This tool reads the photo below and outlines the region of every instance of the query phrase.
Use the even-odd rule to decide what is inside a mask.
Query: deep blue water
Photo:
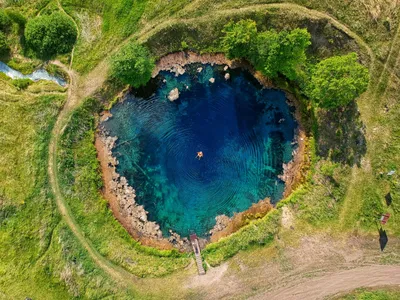
[[[119,161],[117,172],[126,177],[131,186],[136,190],[138,203],[143,205],[149,213],[149,219],[158,222],[165,235],[170,229],[184,236],[188,235],[191,230],[203,237],[215,224],[215,217],[220,214],[231,216],[236,212],[246,210],[252,204],[269,196],[274,203],[282,197],[284,183],[276,177],[282,173],[282,164],[291,160],[292,156],[294,133],[297,125],[293,117],[293,108],[287,105],[284,93],[278,90],[263,89],[250,74],[241,70],[229,70],[232,80],[226,81],[221,67],[213,67],[206,65],[201,73],[197,73],[196,66],[192,66],[187,73],[178,77],[168,72],[163,72],[144,89],[128,96],[125,101],[114,106],[111,111],[113,117],[103,124],[112,136],[118,136],[117,147],[112,151]],[[167,98],[168,92],[178,86],[181,98],[171,103]],[[200,160],[195,158],[198,151],[204,152],[204,158]],[[215,84],[208,81],[210,77],[215,77]]]

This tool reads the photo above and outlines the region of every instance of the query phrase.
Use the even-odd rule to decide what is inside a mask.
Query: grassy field
[[[183,277],[193,272],[188,256],[146,248],[133,241],[112,215],[99,191],[101,184],[93,141],[96,121],[92,114],[99,107],[85,103],[73,113],[60,141],[58,170],[60,175],[61,191],[84,235],[101,255],[138,277],[160,277],[135,284],[134,291],[123,288],[93,261],[60,216],[50,188],[47,174],[48,146],[51,131],[66,97],[66,90],[54,84],[42,82],[32,83],[25,89],[18,91],[17,84],[0,74],[0,105],[2,109],[0,135],[0,299],[19,299],[25,297],[36,299],[105,298],[128,299],[138,295],[173,295],[178,290],[182,292]],[[399,4],[395,1],[376,0],[338,1],[297,0],[290,2],[328,13],[361,37],[373,51],[377,61],[371,68],[370,89],[357,100],[357,105],[328,115],[321,111],[309,109],[304,112],[311,144],[309,152],[311,163],[307,182],[263,219],[254,222],[233,235],[207,247],[203,253],[205,259],[213,267],[227,260],[232,265],[230,258],[239,252],[240,259],[276,254],[277,238],[280,234],[281,208],[284,203],[295,216],[293,226],[305,235],[323,232],[338,239],[347,236],[378,236],[378,216],[385,211],[392,214],[385,228],[389,236],[388,252],[392,251],[391,241],[400,236],[400,134],[399,51],[397,33],[399,18]],[[127,0],[77,1],[73,0],[47,1],[8,1],[1,4],[6,10],[18,12],[28,18],[58,10],[62,7],[78,24],[80,36],[74,52],[72,68],[84,76],[129,37],[138,38],[148,46],[156,57],[181,49],[183,40],[192,49],[209,52],[219,50],[220,29],[230,19],[253,18],[260,29],[306,27],[313,35],[313,44],[308,57],[313,61],[333,55],[357,51],[366,65],[372,61],[365,49],[347,35],[337,30],[326,20],[289,7],[260,9],[259,5],[277,1],[217,1],[205,0],[141,1]],[[16,24],[8,35],[12,48],[12,57],[5,59],[15,68],[29,74],[41,61],[21,57],[25,54],[19,39],[20,28]],[[357,291],[343,299],[389,299],[398,292]],[[289,232],[280,237],[290,244],[297,244],[300,237]],[[168,282],[168,287],[150,293],[152,285],[163,285]],[[398,263],[397,257],[394,253],[382,263]],[[69,63],[70,55],[57,57],[61,61]]]

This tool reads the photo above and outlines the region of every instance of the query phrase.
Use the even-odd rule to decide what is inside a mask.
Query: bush
[[[72,21],[68,17],[61,13],[54,13],[48,17],[48,15],[40,16],[28,21],[25,31],[25,38],[28,46],[32,48],[39,56],[46,57],[50,57],[59,54],[64,54],[71,51],[77,38],[77,31]]]
[[[8,53],[10,49],[9,48],[9,47],[6,36],[1,32],[0,33],[0,55],[4,55]]]
[[[240,20],[239,22],[235,23],[232,21],[225,25],[222,31],[225,35],[222,39],[222,46],[225,51],[228,58],[241,58],[248,57],[249,52],[252,45],[257,35],[257,30],[256,23],[252,20]]]
[[[29,79],[13,79],[11,83],[19,90],[23,90],[27,88],[33,81]]]
[[[6,31],[11,25],[11,21],[7,14],[6,13],[4,9],[0,9],[0,30],[2,31]]]
[[[369,78],[368,69],[357,62],[357,53],[352,53],[342,56],[335,56],[324,60],[318,63],[312,75],[309,89],[308,90],[309,97],[318,105],[323,108],[334,108],[347,105],[361,94],[367,89]]]
[[[150,80],[152,72],[155,66],[154,60],[151,56],[149,52],[145,47],[134,42],[130,42],[120,50],[117,54],[112,57],[111,62],[111,71],[113,76],[119,79],[126,84],[129,84],[136,88],[137,88],[145,84]]]

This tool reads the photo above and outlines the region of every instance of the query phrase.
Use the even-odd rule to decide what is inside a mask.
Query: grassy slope
[[[339,201],[335,201],[318,182],[322,180],[317,172],[313,179],[313,184],[305,186],[304,193],[298,193],[292,206],[299,214],[299,223],[306,228],[324,228],[333,226],[334,230],[361,228],[375,230],[373,225],[357,225],[360,209],[368,206],[370,197],[370,190],[378,190],[379,199],[383,200],[381,195],[391,187],[392,191],[399,189],[398,173],[390,178],[379,174],[399,165],[399,128],[395,117],[399,115],[398,80],[394,77],[389,80],[388,92],[379,98],[372,94],[366,93],[359,102],[362,119],[367,129],[368,150],[361,168],[345,166],[336,169],[334,178],[342,184],[335,192]],[[58,258],[60,249],[53,245],[55,240],[60,238],[60,228],[64,229],[66,247],[71,251],[76,250],[79,254],[79,247],[62,224],[56,226],[58,216],[49,197],[28,196],[34,193],[24,189],[25,195],[20,198],[12,196],[7,197],[7,201],[16,203],[24,201],[29,204],[19,208],[16,214],[7,221],[7,226],[2,226],[1,235],[3,241],[1,245],[14,251],[0,251],[7,254],[2,256],[2,274],[7,274],[0,283],[4,292],[8,295],[23,296],[24,290],[35,283],[43,287],[33,293],[49,299],[57,293],[61,295],[73,294],[75,290],[68,285],[69,279],[61,279],[61,266],[75,265],[76,256]],[[361,4],[355,1],[345,6],[339,1],[330,3],[328,7],[324,7],[317,1],[307,1],[307,4],[328,11],[357,31],[374,46],[378,57],[385,57],[389,52],[387,45],[391,36],[382,31],[382,21],[387,16],[385,11],[377,25],[373,22]],[[194,16],[216,8],[216,5],[225,8],[243,5],[242,1],[225,1],[220,4],[204,1],[198,1],[184,8],[185,1],[176,1],[159,15],[154,7],[156,1],[143,9],[143,19],[138,26],[142,26],[154,20],[158,22],[183,8],[180,14],[186,16]],[[87,53],[85,49],[79,52],[79,46],[76,53],[77,69],[86,72],[114,46],[106,36],[114,37],[101,24],[98,45]],[[53,267],[54,272],[47,272],[43,275],[43,265],[35,260],[30,269],[26,267],[39,250],[26,251],[25,245],[30,249],[38,249],[41,242],[37,235],[40,227],[38,219],[52,224],[48,230],[55,228],[49,250],[45,251],[46,263]],[[80,286],[79,295],[88,297],[93,289],[102,294],[103,289],[92,284],[92,270],[80,274],[78,267],[73,274],[72,286]],[[23,185],[29,186],[29,181],[23,179],[28,177],[21,167],[12,180],[6,182],[7,187],[2,187],[10,195],[16,195],[19,187]],[[394,213],[387,227],[390,233],[398,234],[397,205],[399,195],[394,193],[394,206],[388,210]],[[105,8],[100,7],[93,10],[91,5],[87,5],[88,19],[91,20],[103,15]],[[40,11],[32,0],[31,5],[18,8],[30,15],[34,15],[34,8]],[[21,226],[26,219],[33,219],[28,230],[24,230]],[[90,263],[83,252],[78,255],[78,262]],[[46,183],[35,185],[42,194],[46,194]],[[17,284],[9,285],[17,276],[25,279]],[[21,151],[17,157],[20,162],[29,151]],[[18,93],[16,97],[6,95],[7,103],[22,95]],[[20,236],[18,246],[13,245],[13,236]],[[75,14],[81,10],[67,6],[67,10]],[[81,150],[90,144],[90,136],[85,144],[78,145]],[[21,110],[14,113],[24,118],[26,111]],[[34,151],[39,157],[41,152],[40,147]],[[125,37],[116,35],[115,41],[121,40]],[[36,206],[39,201],[49,206]],[[379,111],[371,111],[370,107],[378,107]],[[386,113],[385,104],[391,108]],[[380,69],[376,69],[376,75],[380,75]],[[20,261],[16,268],[16,256]],[[25,140],[19,138],[18,145]],[[37,137],[33,135],[33,141],[37,141]],[[10,119],[5,119],[5,123],[9,123]],[[51,215],[53,219],[42,215]],[[367,17],[368,22],[361,22]],[[22,94],[24,99],[29,95]],[[321,166],[315,166],[318,171]]]

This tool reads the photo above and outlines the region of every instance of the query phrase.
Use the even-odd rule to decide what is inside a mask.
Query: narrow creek
[[[46,70],[42,69],[35,70],[32,74],[25,75],[18,71],[13,69],[4,63],[0,61],[0,72],[4,73],[4,74],[13,79],[29,79],[36,82],[36,81],[43,80],[52,81],[60,85],[61,86],[66,86],[67,82],[63,79],[59,77],[55,76],[49,74]]]

